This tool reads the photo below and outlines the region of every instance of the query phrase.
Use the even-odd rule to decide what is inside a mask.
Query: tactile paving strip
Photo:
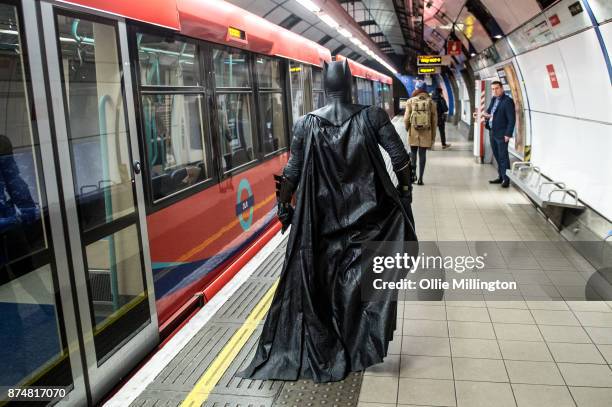
[[[254,355],[256,347],[261,331],[261,326],[252,335],[230,365],[213,390],[212,393],[219,396],[225,396],[226,400],[230,402],[242,397],[247,397],[251,400],[255,400],[259,398],[266,398],[269,406],[273,400],[281,390],[283,382],[279,381],[265,380],[254,380],[236,377],[237,372],[247,367]]]
[[[275,280],[280,273],[281,269],[283,265],[285,252],[284,248],[281,250],[277,249],[272,252],[263,262],[262,267],[260,267],[253,273],[252,278],[257,279],[271,279]]]
[[[211,319],[211,321],[220,322],[230,322],[242,324],[246,319],[254,307],[261,299],[269,289],[274,280],[266,280],[249,278],[235,293],[217,312]]]
[[[273,405],[275,407],[303,407],[307,406],[352,407],[357,406],[362,380],[362,372],[350,373],[348,377],[341,381],[329,383],[315,383],[309,380],[301,380],[294,382],[285,382],[279,396]]]
[[[130,405],[136,407],[179,407],[200,378],[231,337],[239,328],[279,275],[283,264],[287,238],[283,242],[269,255],[252,275],[217,312],[210,320],[163,370],[136,400]],[[235,374],[246,367],[253,357],[262,327],[263,321],[235,358],[204,403],[204,407],[261,407],[294,406],[356,406],[362,378],[360,373],[352,374],[343,381],[326,384],[317,384],[309,380],[290,382],[253,380],[236,377]]]

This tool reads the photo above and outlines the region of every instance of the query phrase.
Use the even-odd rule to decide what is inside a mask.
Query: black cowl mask
[[[332,62],[324,64],[323,79],[326,98],[326,106],[312,112],[312,114],[322,118],[337,126],[339,126],[366,106],[352,104],[352,75],[347,60],[346,60]]]

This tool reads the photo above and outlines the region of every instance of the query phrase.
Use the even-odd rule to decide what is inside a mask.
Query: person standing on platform
[[[485,127],[489,130],[490,142],[498,167],[498,177],[488,182],[492,184],[501,184],[501,187],[506,188],[509,186],[509,179],[505,171],[510,168],[510,161],[508,151],[508,145],[510,138],[512,138],[516,120],[515,113],[515,105],[513,100],[505,93],[501,81],[493,81],[492,86],[493,97],[487,110],[483,115],[486,120]]]
[[[443,96],[442,87],[438,85],[432,94],[432,100],[436,103],[437,109],[437,124],[440,135],[441,143],[443,149],[446,149],[452,145],[446,143],[445,125],[447,117],[448,107],[447,103]]]
[[[416,85],[415,90],[412,94],[411,98],[407,101],[404,119],[404,124],[408,134],[408,139],[411,150],[413,170],[413,177],[416,172],[416,161],[418,152],[419,164],[419,177],[417,183],[419,185],[424,185],[423,178],[426,162],[426,155],[427,149],[431,148],[434,142],[436,134],[437,112],[437,107],[435,103],[427,92],[425,82],[419,81]]]

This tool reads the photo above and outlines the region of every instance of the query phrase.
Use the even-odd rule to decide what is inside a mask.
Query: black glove
[[[277,216],[282,226],[281,231],[282,235],[286,231],[291,224],[294,212],[294,208],[288,203],[284,203],[278,202],[277,207]]]
[[[281,233],[284,233],[291,224],[294,211],[294,208],[290,205],[295,187],[284,175],[274,175],[276,185],[277,207],[277,215],[282,226]]]
[[[412,162],[410,165],[410,181],[411,183],[415,183],[417,182],[416,167],[416,161],[414,161],[414,165]]]

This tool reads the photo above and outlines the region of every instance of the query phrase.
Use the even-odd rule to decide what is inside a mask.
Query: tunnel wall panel
[[[541,168],[541,172],[554,180],[566,182],[567,186],[576,189],[581,200],[607,218],[612,220],[612,184],[609,177],[612,172],[612,161],[609,156],[612,149],[612,136],[609,125],[594,122],[563,117],[542,113],[532,112],[534,135],[532,141],[532,162]]]
[[[572,90],[576,117],[612,123],[612,90],[605,60],[597,37],[594,29],[590,29],[561,41],[559,48],[566,66],[567,75]]]
[[[606,64],[595,32],[593,28],[518,56],[517,61],[520,66],[531,110],[531,128],[532,162],[541,168],[544,174],[555,180],[564,182],[578,191],[580,199],[607,218],[612,220],[612,161],[608,158],[612,147],[612,90]],[[601,26],[608,51],[612,45],[612,23]],[[552,64],[559,87],[554,87],[547,66]]]
[[[568,77],[559,48],[559,43],[553,43],[543,47],[539,48],[517,57],[518,63],[520,65],[529,99],[531,109],[537,111],[573,116],[575,115],[575,109],[573,101]],[[553,88],[551,82],[550,76],[547,69],[547,65],[552,65],[556,75],[558,84],[558,88]]]

